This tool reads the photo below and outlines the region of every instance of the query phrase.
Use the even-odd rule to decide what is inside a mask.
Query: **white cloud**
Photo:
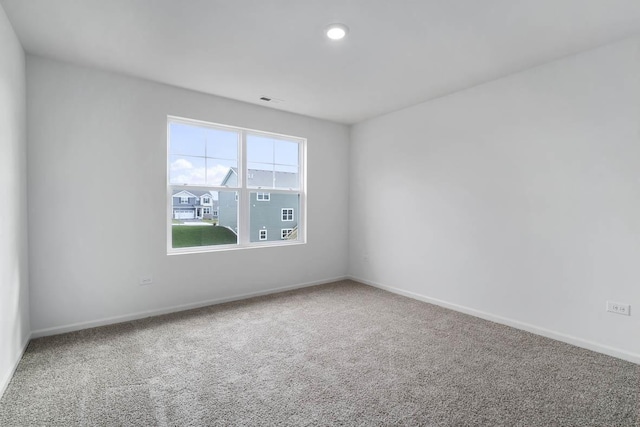
[[[179,171],[186,170],[194,168],[193,167],[192,163],[185,159],[178,159],[171,163],[171,171]]]
[[[219,185],[227,174],[229,170],[229,166],[220,165],[216,165],[207,169],[207,180],[209,184],[214,185]]]
[[[171,183],[184,184],[202,185],[206,184],[211,185],[220,185],[229,170],[229,166],[218,164],[205,169],[204,167],[196,167],[189,161],[185,159],[178,159],[170,164],[171,178]]]

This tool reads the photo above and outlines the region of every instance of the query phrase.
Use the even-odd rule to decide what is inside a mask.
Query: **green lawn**
[[[207,224],[202,226],[172,226],[172,240],[174,248],[228,244],[233,244],[237,243],[237,237],[232,231],[225,227],[211,226]]]

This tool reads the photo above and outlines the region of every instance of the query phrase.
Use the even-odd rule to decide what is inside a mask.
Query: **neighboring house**
[[[173,219],[183,220],[204,219],[216,219],[218,216],[218,201],[214,199],[212,193],[208,191],[197,191],[175,190],[172,196],[172,203]]]
[[[297,230],[299,210],[299,196],[295,194],[285,194],[271,193],[268,189],[275,186],[279,188],[294,188],[298,186],[299,179],[297,174],[285,172],[276,172],[248,169],[248,187],[263,187],[250,191],[250,242],[297,239]],[[237,233],[238,209],[238,194],[234,191],[219,191],[219,225],[228,227]],[[237,186],[237,168],[231,168],[220,185]]]

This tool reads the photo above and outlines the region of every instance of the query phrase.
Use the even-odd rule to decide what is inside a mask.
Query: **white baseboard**
[[[640,354],[632,353],[627,351],[586,340],[559,332],[539,327],[534,325],[485,312],[412,292],[385,285],[365,279],[349,275],[349,279],[374,287],[407,297],[436,305],[494,322],[530,332],[542,336],[621,359],[634,363],[640,364]]]
[[[117,316],[59,326],[32,331],[31,337],[36,338],[70,332],[85,329],[119,323],[155,316],[177,312],[214,305],[261,296],[318,285],[325,284],[347,279],[346,275],[339,277],[304,283],[237,295],[233,296],[185,304]]]
[[[14,361],[13,368],[6,374],[4,378],[0,379],[0,400],[4,394],[7,389],[10,382],[13,377],[30,341],[32,337],[30,333],[23,342],[21,350]]]

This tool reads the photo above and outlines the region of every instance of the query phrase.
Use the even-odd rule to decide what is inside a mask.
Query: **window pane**
[[[227,131],[215,129],[205,129],[206,151],[206,156],[215,158],[231,160],[236,160],[236,166],[237,164],[238,152],[239,132]]]
[[[169,131],[170,149],[170,154],[192,156],[205,156],[205,145],[204,128],[195,126],[178,123],[171,123]]]
[[[195,157],[171,155],[169,161],[169,180],[170,184],[184,184],[201,185],[206,183],[206,167],[205,158],[201,157]]]
[[[218,226],[227,228],[237,234],[238,230],[238,201],[237,192],[233,191],[220,191],[218,205],[217,209],[218,213]]]
[[[234,191],[198,191],[191,189],[187,190],[181,187],[172,187],[172,248],[183,248],[205,246],[211,246],[237,243],[237,204]]]
[[[298,171],[296,167],[291,167],[277,166],[278,168],[274,173],[275,179],[275,183],[274,187],[282,189],[299,189],[299,176]]]
[[[257,242],[261,240],[260,235],[261,231],[266,232],[267,236],[266,241],[298,240],[298,224],[300,204],[300,194],[285,194],[271,193],[269,199],[264,201],[258,201],[258,192],[250,192],[250,242]],[[283,229],[291,229],[283,239]]]
[[[285,228],[287,229],[281,229],[281,239],[284,240],[290,240],[293,235],[293,229],[289,228]]]
[[[274,142],[275,156],[275,163],[278,164],[287,165],[298,166],[298,154],[299,144],[292,142],[279,140]]]
[[[238,150],[241,132],[216,129],[203,126],[171,123],[169,130],[169,160],[170,164],[169,181],[172,184],[209,185],[230,185],[223,181],[233,167],[236,171],[238,167]],[[229,186],[237,186],[236,181]]]
[[[298,168],[294,166],[287,166],[259,163],[248,163],[248,173],[247,186],[253,188],[268,188],[291,189],[299,189],[299,177]]]
[[[217,186],[226,185],[232,187],[237,185],[236,175],[232,168],[237,171],[237,161],[212,158],[206,158],[206,184]]]
[[[247,182],[247,187],[260,188],[274,188],[274,181],[273,164],[255,163],[248,163]]]
[[[272,164],[274,161],[274,139],[262,136],[247,134],[247,161],[250,162],[267,163]]]
[[[298,143],[276,138],[247,134],[247,141],[248,177],[248,186],[254,188],[300,189],[299,158],[299,145]]]

